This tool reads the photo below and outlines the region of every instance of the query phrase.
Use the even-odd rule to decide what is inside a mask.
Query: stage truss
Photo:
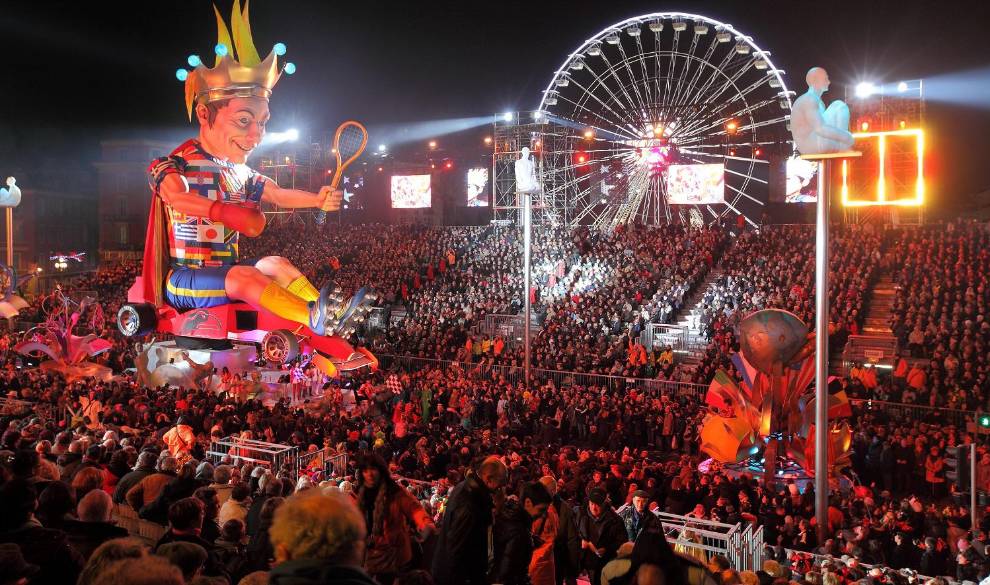
[[[788,127],[792,94],[784,85],[783,73],[752,39],[729,25],[703,16],[672,12],[647,14],[613,24],[590,38],[566,58],[548,83],[537,111],[496,123],[496,136],[507,140],[495,157],[496,219],[499,215],[499,199],[508,204],[512,191],[511,154],[518,158],[519,142],[528,140],[537,160],[542,187],[541,200],[564,223],[606,228],[625,223],[660,224],[672,222],[712,223],[727,215],[731,221],[740,215],[755,226],[767,198],[770,157],[788,157],[793,151]],[[670,165],[724,164],[724,203],[671,204],[667,184]]]

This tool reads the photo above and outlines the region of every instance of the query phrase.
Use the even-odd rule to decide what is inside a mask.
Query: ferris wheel
[[[569,202],[569,223],[605,227],[626,223],[660,224],[675,221],[708,224],[728,215],[732,219],[740,215],[755,224],[767,199],[770,155],[791,155],[788,126],[792,95],[767,52],[730,25],[697,15],[671,12],[647,14],[613,24],[584,42],[564,60],[547,85],[538,110],[533,113],[556,137],[535,145],[542,161],[541,176],[546,199]]]

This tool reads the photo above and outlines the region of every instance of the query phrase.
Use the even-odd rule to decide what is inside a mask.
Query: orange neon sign
[[[924,147],[924,132],[918,128],[879,132],[868,132],[854,133],[854,148],[864,154],[860,158],[843,160],[841,170],[842,175],[841,198],[843,206],[854,207],[897,205],[902,206],[921,206],[924,202],[925,187],[923,163]]]

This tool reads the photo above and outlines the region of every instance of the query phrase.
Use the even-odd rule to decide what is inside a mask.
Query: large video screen
[[[785,202],[792,203],[817,202],[817,175],[819,167],[818,163],[795,157],[786,159]]]
[[[724,203],[724,164],[695,164],[693,165],[672,165],[668,166],[667,186],[668,202],[672,204],[719,204]]]
[[[393,175],[391,179],[391,199],[392,207],[397,209],[426,208],[431,207],[431,175]]]
[[[489,172],[487,168],[472,168],[467,171],[467,207],[488,207],[488,186]]]

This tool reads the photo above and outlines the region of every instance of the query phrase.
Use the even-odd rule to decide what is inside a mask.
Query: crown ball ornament
[[[176,78],[180,81],[186,81],[188,77],[189,73],[186,69],[182,68],[178,68],[175,73]]]
[[[234,0],[229,29],[217,7],[213,6],[217,24],[217,42],[214,48],[216,56],[214,67],[208,68],[197,55],[190,55],[186,62],[195,69],[182,75],[178,69],[175,76],[185,83],[185,100],[190,121],[196,105],[226,100],[236,97],[252,97],[269,98],[283,71],[291,76],[296,70],[296,65],[288,61],[280,69],[278,59],[286,53],[285,43],[276,43],[267,57],[262,61],[255,47],[249,22],[249,11],[248,0],[244,2],[242,11],[240,0]]]

